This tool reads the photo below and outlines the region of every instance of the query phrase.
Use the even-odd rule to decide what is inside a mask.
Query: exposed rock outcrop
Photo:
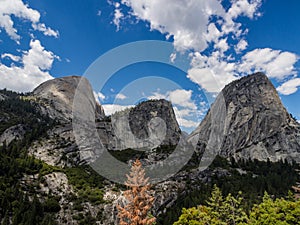
[[[5,141],[7,145],[11,143],[14,140],[18,140],[23,139],[24,135],[26,131],[23,125],[20,124],[10,127],[3,132],[0,136],[0,147]]]
[[[6,96],[5,95],[0,93],[0,101],[7,99],[6,98]]]
[[[148,148],[152,149],[162,145],[176,145],[178,142],[180,137],[181,131],[177,122],[171,103],[168,101],[162,99],[160,100],[151,100],[143,102],[132,108],[116,113],[111,116],[110,121],[106,121],[104,120],[97,123],[98,132],[103,145],[110,150],[119,150],[131,148],[135,149],[140,148]]]
[[[256,159],[264,161],[268,160],[273,161],[286,160],[294,160],[300,162],[300,125],[291,117],[282,104],[276,90],[268,78],[263,73],[258,73],[242,78],[227,85],[218,96],[216,101],[198,128],[190,135],[189,140],[193,141],[197,140],[197,148],[202,155],[209,147],[209,141],[213,136],[213,143],[219,142],[219,150],[218,154],[228,157],[233,157],[236,159]],[[221,125],[219,130],[212,131],[212,125],[217,118],[223,118],[217,123]]]
[[[96,119],[101,119],[104,117],[104,113],[103,109],[100,105],[96,103],[90,83],[84,77],[76,76],[70,76],[68,77],[58,78],[51,80],[45,82],[38,86],[33,92],[33,98],[36,98],[40,104],[43,112],[48,114],[51,118],[60,120],[62,122],[67,122],[71,121],[72,117],[72,111],[74,96],[79,82],[81,82],[84,87],[85,94],[86,100],[96,105],[95,115]]]

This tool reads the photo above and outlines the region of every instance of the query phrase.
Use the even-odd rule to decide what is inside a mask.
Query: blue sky
[[[18,91],[30,91],[43,81],[57,77],[72,75],[84,75],[90,79],[98,99],[102,103],[107,114],[150,98],[166,98],[172,101],[177,117],[182,128],[189,132],[198,125],[216,94],[230,81],[255,71],[265,72],[278,90],[285,106],[298,120],[300,119],[299,94],[300,81],[299,74],[300,37],[299,20],[300,1],[294,0],[283,1],[277,0],[210,0],[90,0],[86,1],[76,0],[0,0],[0,88],[6,88]],[[146,55],[154,52],[164,59],[138,62],[125,65],[110,76],[100,89],[97,82],[103,78],[104,67],[111,67],[121,65],[121,61],[142,51]],[[134,42],[148,40],[167,41],[165,48],[158,45],[149,45],[139,48]],[[122,60],[117,52],[123,50],[122,45],[133,43],[132,51],[124,53]],[[101,61],[105,55],[111,53],[113,57],[103,66]],[[91,75],[90,71],[97,71]]]

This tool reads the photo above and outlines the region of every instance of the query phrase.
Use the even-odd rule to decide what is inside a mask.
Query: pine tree
[[[145,178],[145,172],[140,161],[136,160],[131,167],[131,171],[129,175],[126,175],[128,180],[124,183],[129,189],[123,193],[126,199],[127,203],[123,208],[119,204],[117,207],[118,211],[119,225],[150,225],[155,223],[155,217],[149,217],[149,211],[153,204],[154,198],[149,193],[150,186],[148,182],[149,178]]]
[[[295,194],[296,199],[300,199],[300,184],[298,181],[296,185],[297,186],[292,186],[292,187],[296,193]],[[299,174],[300,176],[300,171],[299,170],[297,171]]]

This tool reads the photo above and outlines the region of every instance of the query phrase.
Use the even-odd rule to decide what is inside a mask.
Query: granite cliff
[[[218,96],[215,102],[206,116],[197,129],[189,136],[189,140],[197,144],[197,150],[202,154],[209,149],[209,142],[218,143],[218,149],[216,153],[226,157],[233,157],[237,160],[244,159],[257,159],[263,161],[277,161],[286,159],[289,161],[294,160],[300,163],[300,126],[285,109],[280,99],[276,90],[266,75],[258,72],[235,81],[227,85]],[[216,120],[221,125],[217,131],[212,132],[213,126]]]

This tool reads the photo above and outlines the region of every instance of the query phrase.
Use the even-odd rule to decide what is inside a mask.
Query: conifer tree
[[[295,194],[296,199],[300,199],[300,183],[298,182],[297,181],[296,186],[292,186],[293,190],[294,188]],[[298,171],[298,172],[300,176],[300,171]]]
[[[126,205],[123,207],[119,205],[117,207],[118,211],[119,225],[151,225],[155,222],[155,218],[149,216],[149,211],[153,204],[154,198],[149,193],[150,186],[148,182],[149,178],[145,178],[145,171],[142,167],[141,162],[137,159],[133,164],[129,175],[126,175],[128,180],[124,183],[129,189],[123,193],[126,200]]]

